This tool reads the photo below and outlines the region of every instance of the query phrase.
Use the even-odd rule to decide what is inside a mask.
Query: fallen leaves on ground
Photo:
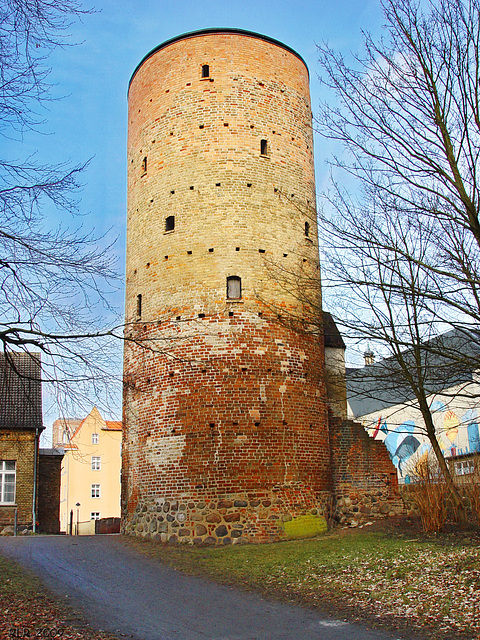
[[[88,628],[69,605],[63,604],[61,599],[54,596],[47,591],[40,581],[10,561],[0,556],[0,570],[2,577],[0,584],[0,638],[7,640],[11,638],[56,638],[60,640],[118,640],[116,636],[100,630]]]
[[[411,543],[406,552],[384,557],[376,551],[349,558],[348,563],[339,570],[335,565],[320,563],[313,557],[308,560],[293,573],[290,566],[277,567],[275,571],[267,580],[270,585],[292,590],[310,598],[312,602],[320,601],[328,595],[340,598],[344,604],[378,618],[409,621],[412,626],[424,630],[429,627],[439,631],[474,639],[480,638],[480,551],[478,547],[450,548],[426,548]]]

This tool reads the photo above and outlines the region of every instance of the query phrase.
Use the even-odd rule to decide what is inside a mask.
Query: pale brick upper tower
[[[316,227],[310,213],[315,210],[312,121],[308,71],[301,57],[282,43],[258,34],[232,29],[209,29],[174,38],[149,53],[136,68],[129,87],[128,208],[124,422],[123,511],[125,531],[170,540],[205,542],[278,539],[298,532],[317,531],[330,503],[330,455],[325,397],[323,340],[314,332],[293,330],[287,319],[304,315],[301,286],[289,274],[302,274],[302,288],[307,280],[320,297],[320,278]]]

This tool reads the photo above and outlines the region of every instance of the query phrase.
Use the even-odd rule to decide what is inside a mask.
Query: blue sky
[[[80,44],[56,52],[51,56],[53,89],[51,95],[58,99],[48,104],[42,115],[47,121],[40,134],[27,134],[20,145],[15,140],[9,143],[15,156],[20,157],[35,152],[39,161],[51,162],[70,161],[76,164],[92,159],[83,179],[82,210],[91,216],[83,222],[87,226],[94,225],[99,232],[112,227],[120,239],[118,250],[122,257],[126,203],[126,161],[127,89],[131,74],[144,55],[160,43],[179,34],[208,27],[231,27],[251,30],[276,38],[296,50],[305,60],[310,69],[312,100],[314,113],[320,100],[316,44],[324,41],[344,52],[361,49],[361,30],[375,28],[382,23],[379,2],[370,0],[360,3],[349,0],[301,2],[297,4],[286,0],[241,1],[185,0],[157,1],[93,0],[96,13],[87,15],[71,29],[72,41]],[[321,188],[325,173],[325,142],[316,138],[317,188]]]
[[[362,30],[378,31],[382,23],[380,4],[375,0],[365,0],[361,3],[350,0],[293,2],[285,0],[234,1],[204,0],[94,0],[91,5],[95,12],[84,16],[71,30],[72,41],[79,44],[55,52],[50,58],[54,99],[41,114],[46,121],[40,133],[26,133],[22,140],[2,141],[4,155],[19,158],[35,153],[39,162],[69,162],[76,164],[92,159],[83,177],[84,187],[81,197],[82,223],[86,230],[94,227],[99,234],[111,229],[110,234],[118,238],[116,250],[120,269],[123,273],[126,200],[126,161],[127,89],[131,74],[144,55],[160,43],[182,33],[209,27],[241,28],[261,33],[279,40],[296,50],[305,60],[310,70],[313,112],[317,110],[321,95],[318,72],[316,44],[326,41],[334,48],[345,53],[362,50]],[[328,172],[325,161],[332,148],[317,136],[315,149],[317,173],[317,192],[324,188]],[[123,292],[119,292],[117,300],[120,314],[123,310]],[[58,215],[51,213],[51,222],[58,222]]]

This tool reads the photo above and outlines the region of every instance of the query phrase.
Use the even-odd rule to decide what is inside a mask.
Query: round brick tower
[[[209,29],[180,36],[158,46],[143,59],[132,76],[129,91],[127,276],[126,293],[126,336],[124,365],[123,526],[125,533],[150,536],[161,541],[220,543],[273,540],[317,533],[324,526],[330,505],[330,452],[326,411],[323,339],[298,320],[309,317],[302,294],[306,285],[314,289],[320,304],[320,276],[316,228],[311,213],[315,208],[312,125],[308,71],[302,58],[286,45],[259,34],[233,29]]]

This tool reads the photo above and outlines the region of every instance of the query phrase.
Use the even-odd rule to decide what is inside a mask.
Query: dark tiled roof
[[[18,352],[0,353],[0,429],[28,429],[43,428],[41,384],[41,357],[39,353]]]
[[[59,448],[39,448],[39,454],[40,456],[53,457],[63,457],[64,455],[64,450]]]
[[[426,341],[417,357],[421,358],[419,368],[422,378],[422,384],[427,395],[439,393],[457,384],[467,384],[472,381],[474,371],[480,367],[480,334],[475,326],[471,329],[456,329]],[[393,356],[367,366],[356,369],[346,368],[347,398],[354,416],[359,417],[373,412],[377,412],[394,405],[409,403],[415,400],[412,384],[408,382],[397,361]],[[402,353],[404,361],[410,366],[411,378],[418,385],[417,364],[413,350],[407,350]]]
[[[345,344],[340,333],[337,326],[330,313],[323,311],[324,343],[326,347],[342,349],[345,349]]]

